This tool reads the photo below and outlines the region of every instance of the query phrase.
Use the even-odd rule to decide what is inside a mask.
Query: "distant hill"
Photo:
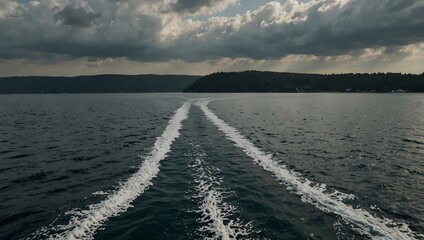
[[[176,75],[97,75],[93,76],[63,77],[8,77],[0,78],[0,93],[6,94],[15,93],[122,93],[161,92],[181,92],[195,81],[201,77],[197,76]]]
[[[424,92],[424,74],[417,75],[413,74],[384,73],[368,74],[332,74],[330,75],[316,74],[282,73],[272,72],[246,71],[242,72],[216,73],[202,77],[187,88],[183,92],[390,92],[393,90],[412,92]]]
[[[389,92],[403,89],[407,92],[424,92],[424,74],[377,73],[373,74],[333,74],[329,75],[317,74],[287,73],[252,71],[242,72],[216,73],[202,77],[198,76],[178,75],[103,75],[68,77],[6,77],[0,78],[0,94],[23,93],[133,93],[156,92],[271,92]]]

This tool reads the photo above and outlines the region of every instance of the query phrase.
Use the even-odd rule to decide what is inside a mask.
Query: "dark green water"
[[[367,239],[420,239],[424,230],[424,95],[403,94],[267,94],[210,95],[149,94],[104,94],[98,95],[0,95],[2,113],[0,125],[0,207],[4,210],[0,217],[0,239],[39,239],[72,237],[76,239]]]

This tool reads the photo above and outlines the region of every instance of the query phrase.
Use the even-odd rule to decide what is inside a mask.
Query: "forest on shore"
[[[210,74],[201,78],[184,90],[186,92],[424,92],[424,74],[379,73],[322,74],[286,73],[254,71],[246,71],[242,72],[222,72]]]
[[[205,76],[175,75],[103,75],[68,77],[44,77],[40,76],[34,77],[6,77],[0,78],[0,94],[27,93],[134,93],[157,92],[207,92],[211,93],[252,92],[377,92],[381,93],[388,92],[424,92],[424,74],[375,73],[322,74],[288,73],[253,71],[246,71],[242,72],[223,72],[215,73]]]
[[[61,77],[33,76],[17,77],[8,77],[0,78],[0,93],[6,94],[21,93],[134,93],[157,92],[181,92],[201,77],[200,76],[178,75],[93,75],[91,76]]]

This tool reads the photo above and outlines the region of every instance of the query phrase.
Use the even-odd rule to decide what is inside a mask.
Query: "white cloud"
[[[5,18],[15,13],[18,5],[15,1],[11,0],[4,0],[0,1],[0,20]]]
[[[351,0],[335,0],[333,1],[324,1],[324,4],[318,8],[319,13],[320,12],[324,12],[337,8],[339,9],[345,6]]]

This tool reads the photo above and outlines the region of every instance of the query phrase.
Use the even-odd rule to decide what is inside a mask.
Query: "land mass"
[[[223,73],[225,72],[214,73],[203,77],[199,76],[179,75],[103,75],[68,77],[6,77],[0,78],[0,94],[25,93],[135,93],[158,92],[208,92],[212,93],[251,92],[424,92],[424,74],[377,73],[369,74],[317,74],[287,73],[252,71]]]
[[[424,92],[424,74],[377,73],[371,74],[314,74],[292,73],[264,72],[258,71],[246,71],[242,72],[230,72],[226,73],[222,72],[204,76],[185,89],[184,92],[214,92],[218,93],[227,92]]]
[[[92,76],[62,77],[40,77],[42,76],[33,77],[29,76],[25,77],[6,77],[0,78],[0,93],[4,94],[21,93],[133,93],[156,92],[181,92],[201,77],[199,76],[177,75],[96,75]]]

